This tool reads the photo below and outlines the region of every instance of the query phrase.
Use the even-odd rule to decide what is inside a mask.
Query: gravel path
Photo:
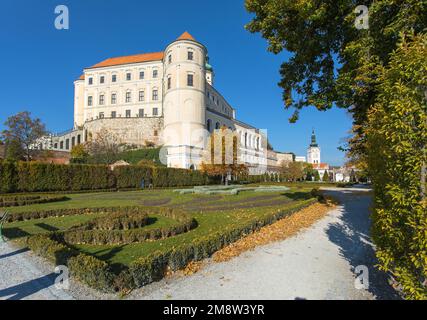
[[[35,258],[28,250],[16,248],[8,243],[0,243],[0,300],[18,300],[22,299],[39,300],[69,300],[73,297],[62,290],[55,288],[55,280],[58,275],[53,270],[49,270],[44,267],[40,268],[36,265]]]
[[[133,299],[357,299],[393,299],[397,297],[389,286],[383,274],[376,271],[373,266],[376,262],[373,248],[369,236],[369,216],[370,196],[363,190],[351,189],[327,189],[329,193],[339,198],[341,202],[340,206],[310,228],[287,240],[260,247],[224,263],[210,263],[198,273],[187,277],[175,276],[134,291],[128,298]],[[29,252],[17,249],[8,243],[0,243],[0,299],[113,299],[117,296],[99,294],[71,280],[71,290],[64,291],[56,289],[54,285],[55,274],[50,266]],[[356,289],[354,268],[360,265],[367,265],[369,272],[369,289]]]
[[[328,193],[338,197],[341,202],[340,206],[310,228],[287,240],[261,247],[224,263],[212,263],[194,275],[185,277],[176,276],[134,291],[129,298],[136,299],[304,299],[396,299],[395,292],[388,286],[385,276],[374,269],[376,262],[373,247],[369,238],[370,221],[369,216],[370,196],[362,189],[328,189]],[[356,289],[354,268],[360,265],[367,265],[369,272],[369,289]]]

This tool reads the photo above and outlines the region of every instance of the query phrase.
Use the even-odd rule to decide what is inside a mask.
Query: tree
[[[85,145],[81,144],[77,144],[79,145],[75,145],[71,150],[71,160],[70,158],[71,163],[86,163],[88,160],[89,155],[87,151],[86,150]]]
[[[289,181],[295,182],[295,181],[303,179],[304,175],[304,172],[303,163],[299,162],[283,162],[282,164],[281,171],[283,178]]]
[[[222,128],[213,132],[208,139],[207,149],[204,155],[204,161],[202,161],[201,170],[211,176],[221,176],[221,180],[223,184],[227,184],[229,175],[230,176],[237,180],[238,176],[244,176],[248,174],[248,170],[247,166],[238,162],[239,140],[235,132],[230,131],[225,125]]]
[[[316,169],[314,172],[314,181],[320,181],[320,175],[318,171]]]
[[[86,149],[91,157],[91,161],[98,163],[110,164],[116,161],[118,155],[121,150],[120,149],[122,145],[119,137],[107,129],[103,128],[98,132],[86,144]]]
[[[33,119],[32,120],[30,112],[24,111],[8,118],[4,124],[8,129],[2,131],[2,136],[5,142],[7,150],[7,157],[10,159],[18,160],[22,157],[29,161],[34,153],[37,152],[35,145],[38,140],[47,134],[45,126],[39,118]]]
[[[291,54],[290,59],[282,64],[280,72],[282,78],[279,85],[283,90],[283,97],[285,108],[294,108],[295,112],[290,121],[295,122],[299,116],[299,110],[308,106],[313,106],[322,111],[330,109],[334,105],[347,109],[352,113],[354,121],[354,135],[347,147],[356,153],[365,153],[365,136],[364,129],[368,111],[377,98],[380,75],[384,66],[388,65],[391,53],[396,49],[399,41],[399,34],[406,34],[411,32],[420,33],[427,27],[427,6],[425,0],[407,0],[403,3],[399,0],[369,0],[362,3],[369,7],[369,30],[358,30],[355,26],[356,17],[354,1],[312,0],[297,1],[289,0],[246,0],[245,5],[247,10],[256,16],[246,27],[251,33],[260,32],[269,44],[268,50],[276,54],[284,50]],[[295,94],[299,99],[294,99]]]
[[[326,169],[323,175],[322,180],[324,182],[329,182],[330,180],[329,178],[329,174],[327,170]]]

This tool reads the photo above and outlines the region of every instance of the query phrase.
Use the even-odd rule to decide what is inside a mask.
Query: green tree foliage
[[[7,150],[7,158],[15,160],[20,160],[23,156],[28,162],[36,150],[32,148],[37,141],[47,133],[44,125],[39,118],[33,119],[32,120],[30,112],[24,111],[12,116],[8,118],[4,124],[8,129],[3,130],[1,135],[5,142]]]
[[[314,172],[314,181],[320,181],[320,175],[318,171],[316,169]]]
[[[84,145],[82,144],[77,144],[79,145],[75,145],[71,150],[71,160],[70,158],[71,163],[86,163],[88,160],[89,155]]]
[[[329,178],[329,174],[327,170],[326,170],[323,175],[322,177],[322,181],[325,182],[329,182],[330,180]]]
[[[304,172],[303,163],[299,162],[286,162],[282,164],[281,171],[283,179],[287,181],[291,181],[295,182],[295,181],[303,179],[304,175]]]
[[[374,238],[378,248],[377,254],[381,264],[381,268],[392,273],[402,286],[407,297],[413,299],[427,299],[427,288],[425,284],[427,277],[427,216],[426,186],[427,103],[427,35],[419,35],[405,38],[390,58],[390,64],[381,77],[381,83],[378,101],[369,113],[367,135],[369,172],[375,188]]]

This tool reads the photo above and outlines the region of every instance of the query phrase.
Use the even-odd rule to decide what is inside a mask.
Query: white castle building
[[[123,143],[138,146],[144,146],[148,143],[164,147],[168,167],[198,169],[203,159],[203,150],[206,144],[206,137],[215,130],[226,127],[239,138],[239,160],[252,168],[251,173],[261,173],[279,166],[279,161],[292,160],[292,155],[267,151],[266,133],[252,126],[237,120],[235,110],[214,87],[214,70],[209,63],[208,52],[205,46],[193,38],[189,33],[185,32],[177,39],[168,45],[164,51],[111,58],[84,69],[81,77],[74,82],[75,95],[74,100],[74,130],[52,137],[49,148],[58,151],[71,151],[73,146],[86,142],[103,129],[107,129],[119,137]]]

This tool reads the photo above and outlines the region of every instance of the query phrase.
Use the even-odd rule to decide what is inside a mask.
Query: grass
[[[50,210],[68,208],[86,208],[143,205],[144,201],[168,199],[167,203],[160,206],[180,208],[189,212],[198,221],[198,227],[189,232],[161,240],[138,243],[119,246],[79,245],[74,247],[81,251],[95,256],[114,265],[128,265],[137,258],[145,256],[155,251],[167,250],[182,243],[191,241],[217,231],[232,227],[243,221],[250,221],[267,216],[282,209],[301,206],[311,200],[310,191],[312,186],[298,186],[286,192],[255,192],[251,191],[243,192],[237,195],[209,195],[179,194],[169,190],[157,190],[97,193],[71,194],[67,195],[68,201],[9,208],[9,213],[37,210]],[[49,232],[56,230],[65,230],[80,223],[88,221],[101,214],[86,214],[73,216],[39,219],[5,224],[4,233],[17,237]],[[171,225],[176,222],[172,219],[154,215],[150,215],[152,223],[144,227],[148,229]]]

